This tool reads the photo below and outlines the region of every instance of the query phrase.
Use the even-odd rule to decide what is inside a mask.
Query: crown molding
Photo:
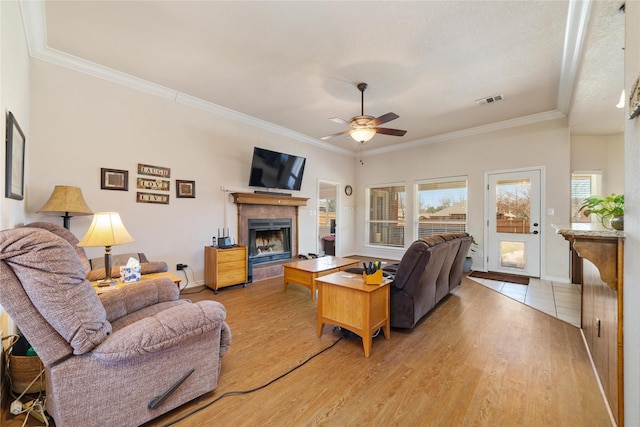
[[[419,147],[421,146],[469,137],[483,134],[547,121],[566,118],[566,115],[559,111],[555,110],[544,112],[531,115],[489,124],[438,135],[388,147],[382,147],[378,149],[369,150],[362,153],[364,157],[375,155]]]
[[[557,110],[568,116],[571,106],[573,93],[584,49],[584,43],[591,11],[592,0],[579,1],[575,0],[571,0],[569,3],[566,28],[560,79],[558,90]]]

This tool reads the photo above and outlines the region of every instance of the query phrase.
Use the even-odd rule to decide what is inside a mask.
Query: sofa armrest
[[[102,343],[92,350],[92,354],[98,359],[111,362],[124,360],[159,351],[176,345],[188,339],[217,329],[221,334],[221,352],[223,343],[227,348],[230,343],[230,333],[224,321],[226,317],[226,311],[223,305],[214,301],[207,300],[196,303],[183,304],[163,311],[154,316],[143,319],[125,327],[113,333]]]
[[[179,297],[179,290],[173,281],[167,278],[160,278],[152,280],[144,280],[126,285],[121,288],[111,290],[99,295],[101,301],[107,314],[107,320],[111,322],[141,309],[161,302],[170,301],[176,301]]]

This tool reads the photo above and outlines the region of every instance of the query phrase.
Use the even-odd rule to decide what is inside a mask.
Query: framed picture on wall
[[[128,170],[120,170],[104,168],[101,168],[101,189],[106,190],[113,190],[128,191]]]
[[[185,180],[176,180],[176,198],[195,198],[195,181]]]
[[[25,147],[26,141],[23,133],[13,114],[10,111],[7,116],[6,125],[6,172],[5,179],[5,197],[23,201],[24,195],[24,176],[25,154]]]

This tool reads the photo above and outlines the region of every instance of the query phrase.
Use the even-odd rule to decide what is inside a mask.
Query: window
[[[368,189],[368,206],[367,233],[366,240],[368,244],[377,246],[404,247],[405,205],[405,189],[404,185],[391,185],[382,187],[372,187]]]
[[[600,193],[601,179],[601,175],[598,171],[597,173],[581,172],[583,173],[575,172],[572,173],[571,186],[571,222],[576,223],[589,223],[594,218],[586,217],[583,213],[579,213],[579,209],[586,197],[589,197]]]
[[[459,177],[417,182],[416,187],[416,201],[415,205],[417,211],[414,230],[416,238],[429,237],[436,234],[451,232],[465,232],[467,215],[467,182],[466,177]]]

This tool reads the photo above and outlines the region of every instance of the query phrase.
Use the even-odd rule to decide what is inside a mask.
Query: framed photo
[[[635,82],[631,90],[629,98],[629,119],[635,119],[640,113],[640,77],[638,77]]]
[[[138,175],[145,175],[154,176],[162,178],[170,178],[170,168],[150,165],[138,163]]]
[[[120,170],[104,168],[101,168],[101,189],[106,190],[111,190],[128,191],[128,170]]]
[[[164,204],[169,204],[169,195],[165,194],[145,192],[136,192],[136,202],[139,203]]]
[[[195,198],[195,181],[185,180],[176,180],[176,198]]]
[[[26,141],[23,133],[13,114],[9,112],[7,117],[6,130],[6,156],[5,197],[23,201],[24,195],[24,175],[25,153],[25,145]]]

